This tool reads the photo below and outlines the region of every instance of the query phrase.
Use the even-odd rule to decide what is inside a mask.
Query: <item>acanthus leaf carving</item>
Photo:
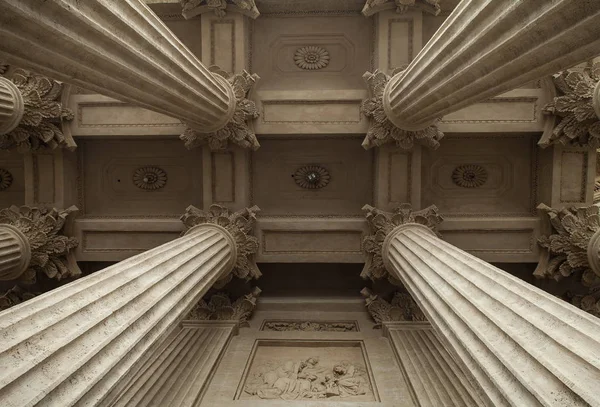
[[[28,206],[12,207],[0,210],[0,223],[12,225],[21,231],[27,239],[31,250],[31,257],[28,268],[21,278],[30,282],[35,282],[37,273],[43,273],[49,278],[59,280],[70,278],[79,277],[81,273],[74,260],[73,250],[77,247],[79,242],[76,238],[65,236],[63,229],[68,218],[79,210],[74,206],[64,210],[40,208],[33,208]]]
[[[418,9],[437,16],[441,11],[440,0],[367,0],[362,11],[363,15],[370,16],[380,11],[395,8],[397,13],[405,13],[412,8]]]
[[[248,322],[256,306],[257,300],[261,292],[260,288],[255,287],[250,293],[242,296],[232,302],[228,294],[222,292],[212,295],[208,301],[204,299],[200,300],[189,313],[186,319],[199,320],[234,320],[239,321],[239,326],[249,326]]]
[[[406,130],[396,127],[388,118],[385,112],[383,98],[385,88],[391,77],[383,72],[377,70],[372,73],[367,71],[363,76],[369,90],[369,98],[363,101],[361,105],[361,110],[364,115],[370,119],[370,125],[362,145],[366,149],[394,142],[396,146],[406,150],[412,149],[415,142],[436,150],[440,145],[439,141],[444,137],[444,133],[440,131],[436,123],[422,130]],[[398,69],[393,73],[398,75]]]
[[[235,109],[232,117],[226,125],[219,130],[209,133],[200,133],[189,126],[179,138],[184,141],[186,148],[190,149],[207,144],[211,150],[218,151],[226,149],[229,142],[237,145],[243,148],[248,148],[256,151],[260,146],[255,134],[247,122],[258,117],[259,113],[255,103],[247,98],[248,94],[256,82],[260,79],[258,75],[249,73],[245,70],[240,74],[231,75],[223,71],[216,67],[210,67],[213,74],[218,75],[226,80],[232,86],[235,97]]]
[[[376,323],[375,328],[381,327],[382,323],[388,321],[427,321],[427,318],[413,298],[406,292],[395,291],[392,300],[388,302],[367,288],[362,288],[361,293],[365,299],[365,305],[370,315]]]
[[[600,277],[589,262],[588,252],[591,240],[600,229],[600,210],[599,206],[581,207],[569,207],[558,210],[542,204],[537,207],[543,215],[549,220],[552,230],[550,234],[542,236],[538,240],[539,245],[544,249],[541,259],[534,273],[535,277],[560,281],[564,279],[571,281],[572,290],[566,294],[566,300],[588,312],[600,318]],[[597,250],[594,256],[598,256]]]
[[[569,146],[600,148],[600,61],[590,66],[586,67],[582,70],[565,70],[553,76],[554,83],[559,95],[544,107],[544,112],[559,117],[559,122],[555,127],[550,138],[544,145],[558,143]]]
[[[185,214],[181,218],[186,232],[193,227],[202,224],[215,224],[221,226],[229,232],[235,242],[237,251],[236,263],[231,273],[219,280],[215,287],[222,287],[231,280],[232,275],[244,280],[257,279],[262,275],[254,260],[254,256],[257,252],[259,247],[258,239],[251,234],[256,221],[256,214],[260,209],[256,206],[250,208],[246,208],[236,212],[232,212],[220,205],[212,204],[207,212],[192,206],[187,207]]]
[[[72,120],[74,115],[71,109],[64,107],[60,100],[63,89],[63,84],[46,77],[21,69],[15,69],[12,75],[11,80],[19,90],[22,96],[24,105],[24,112],[21,120],[16,128],[6,134],[0,135],[0,149],[16,149],[23,152],[38,150],[44,148],[54,149],[58,147],[67,147],[68,143],[61,128],[62,122]]]
[[[255,0],[180,0],[182,7],[182,15],[187,19],[207,11],[213,11],[217,17],[221,18],[225,17],[227,8],[233,6],[234,10],[246,15],[254,19],[258,17],[260,13],[256,5]]]
[[[8,290],[4,293],[0,295],[0,312],[35,297],[37,294],[26,291],[17,285],[14,286],[14,287]]]
[[[364,237],[362,248],[367,258],[365,265],[361,273],[361,277],[374,280],[387,277],[393,285],[402,285],[395,278],[388,273],[385,267],[382,254],[383,245],[387,236],[395,229],[399,226],[412,223],[420,224],[430,228],[433,232],[437,234],[437,227],[444,219],[439,215],[437,207],[433,205],[418,211],[413,211],[411,204],[402,204],[392,212],[388,212],[380,210],[369,205],[365,205],[362,209],[366,212],[366,219],[372,233]]]

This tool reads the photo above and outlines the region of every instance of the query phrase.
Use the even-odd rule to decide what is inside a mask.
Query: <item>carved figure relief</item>
[[[330,58],[329,53],[325,48],[318,46],[305,46],[296,50],[294,57],[294,61],[299,68],[306,70],[316,70],[324,68],[329,65]]]
[[[376,323],[375,328],[381,327],[383,321],[427,321],[426,317],[412,297],[406,292],[402,292],[398,291],[394,293],[392,300],[388,302],[372,292],[366,287],[360,292],[365,298],[365,305],[370,315]]]
[[[0,136],[0,149],[17,149],[21,151],[37,150],[45,147],[49,148],[66,147],[67,141],[61,129],[62,120],[72,120],[74,116],[73,112],[61,104],[60,100],[63,87],[61,83],[45,77],[20,69],[16,69],[11,79],[21,93],[25,104],[23,116],[18,126],[10,132]]]
[[[217,17],[225,17],[228,5],[237,7],[235,8],[254,19],[260,15],[254,0],[180,0],[183,8],[182,13],[186,18],[190,18],[193,16],[201,13],[201,11],[195,13],[196,9],[204,7],[214,12]]]
[[[296,184],[303,188],[308,189],[319,189],[324,187],[328,185],[330,181],[330,175],[327,169],[323,167],[316,165],[312,165],[308,166],[304,166],[298,169],[292,176],[295,180]]]
[[[149,166],[145,167],[141,167],[135,170],[133,176],[133,183],[139,188],[144,190],[151,191],[157,190],[162,188],[166,185],[167,181],[167,174],[164,170],[159,167],[153,166]]]
[[[461,165],[455,168],[452,174],[452,179],[454,183],[458,186],[466,188],[476,188],[484,185],[488,178],[488,174],[485,168],[479,165],[473,164],[464,164],[466,165]]]
[[[441,11],[440,0],[367,0],[362,12],[365,16],[369,16],[379,11],[386,9],[395,8],[397,13],[404,13],[413,7],[437,16]]]
[[[0,191],[3,191],[7,189],[12,185],[13,179],[12,175],[8,170],[1,168],[0,169]]]
[[[330,366],[322,365],[318,357],[313,356],[303,360],[276,360],[267,362],[259,366],[248,380],[244,389],[245,393],[261,399],[303,400],[312,399],[325,399],[351,401],[354,397],[373,393],[366,369],[359,364],[351,363],[347,361],[339,361]]]
[[[217,293],[211,296],[210,300],[207,301],[203,299],[199,301],[197,305],[191,310],[186,319],[199,320],[238,320],[240,326],[249,326],[248,321],[252,314],[256,306],[257,299],[261,292],[260,288],[255,287],[252,292],[239,298],[232,303],[227,293]]]
[[[544,112],[558,116],[560,121],[555,127],[547,144],[559,143],[566,145],[600,148],[600,61],[580,71],[576,70],[569,70],[563,71],[553,76],[555,86],[559,94],[553,101],[544,107]],[[597,100],[593,101],[595,96]]]
[[[287,321],[283,320],[281,321],[265,321],[261,329],[264,331],[294,331],[317,332],[359,332],[358,327],[356,322],[334,321]]]

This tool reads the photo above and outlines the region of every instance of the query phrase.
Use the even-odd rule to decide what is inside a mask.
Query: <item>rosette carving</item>
[[[202,224],[215,224],[220,226],[228,231],[236,244],[237,254],[236,262],[232,271],[219,282],[218,286],[221,287],[231,280],[233,274],[240,279],[249,280],[253,278],[258,278],[262,275],[254,260],[254,256],[257,252],[259,247],[258,239],[251,234],[256,221],[256,214],[260,209],[256,206],[250,208],[246,208],[236,212],[231,212],[227,208],[214,204],[206,211],[201,210],[193,206],[189,206],[181,219],[184,225],[186,232],[193,227]]]
[[[209,133],[201,133],[193,129],[188,127],[180,137],[185,143],[186,148],[191,149],[206,144],[214,151],[223,150],[227,148],[229,142],[237,145],[243,148],[249,148],[256,151],[260,146],[255,134],[247,122],[259,116],[255,103],[246,97],[258,79],[260,79],[258,75],[249,73],[245,70],[241,74],[231,75],[215,67],[211,67],[211,71],[225,80],[231,85],[235,96],[235,109],[232,117],[226,125],[217,131]]]
[[[256,306],[257,300],[261,292],[260,288],[255,287],[252,292],[243,296],[232,302],[228,294],[222,292],[212,295],[208,301],[204,299],[200,300],[189,313],[186,319],[199,320],[238,320],[240,326],[249,326],[248,322]]]
[[[158,167],[154,166],[148,166],[139,168],[134,171],[133,180],[134,185],[141,189],[151,191],[157,190],[162,188],[166,185],[167,181],[167,173],[162,169]]]
[[[440,146],[439,142],[444,135],[435,124],[421,130],[406,130],[396,127],[388,118],[385,112],[383,102],[383,96],[386,85],[391,77],[377,69],[374,73],[366,72],[363,76],[369,90],[370,97],[362,102],[361,106],[361,110],[365,116],[372,120],[365,138],[362,144],[365,149],[383,145],[391,142],[404,149],[411,149],[416,142],[431,148],[436,149]]]
[[[64,226],[67,221],[78,209],[73,206],[65,210],[13,206],[0,211],[0,224],[6,224],[14,226],[25,235],[30,247],[31,257],[28,267],[22,277],[25,281],[34,282],[38,273],[43,273],[49,278],[59,280],[72,277],[79,277],[81,272],[75,260],[73,251],[78,245],[78,239],[64,235]]]
[[[13,181],[13,177],[11,173],[7,170],[2,168],[0,168],[0,191],[3,191],[7,189],[11,186]]]
[[[444,220],[439,214],[436,206],[432,205],[422,210],[417,211],[413,211],[411,204],[402,204],[392,212],[386,212],[373,207],[369,205],[365,205],[362,209],[366,212],[366,217],[371,233],[363,239],[363,250],[367,258],[365,265],[361,273],[361,277],[374,280],[386,277],[395,285],[401,285],[401,283],[388,273],[385,267],[382,254],[383,245],[386,238],[391,232],[399,226],[412,223],[420,224],[426,226],[437,234],[437,226]]]
[[[406,292],[402,292],[398,291],[394,293],[392,300],[388,302],[367,288],[362,288],[361,293],[365,299],[365,305],[370,315],[376,323],[375,328],[381,327],[382,322],[391,321],[427,321],[427,318],[412,297]]]
[[[74,116],[71,110],[63,106],[60,100],[63,88],[61,83],[39,75],[20,69],[15,69],[11,79],[21,93],[24,105],[24,112],[21,120],[15,129],[6,134],[0,135],[0,149],[17,149],[21,151],[28,151],[46,148],[69,147],[68,142],[61,129],[62,120],[72,120]]]
[[[330,58],[329,53],[325,48],[317,46],[306,46],[300,48],[296,50],[294,57],[295,64],[301,69],[310,70],[316,70],[324,68],[328,66]]]
[[[304,166],[295,171],[292,175],[297,185],[303,188],[308,189],[319,189],[324,187],[328,185],[330,181],[330,175],[328,171],[323,167],[315,165],[311,165],[309,166]]]
[[[555,86],[559,94],[553,101],[544,107],[545,112],[559,117],[559,122],[555,127],[549,140],[543,144],[547,145],[558,143],[565,145],[579,146],[596,148],[600,148],[600,61],[581,70],[569,70],[563,71],[553,76]]]
[[[468,188],[476,188],[484,185],[488,178],[488,174],[485,168],[479,165],[473,164],[467,164],[465,165],[461,165],[455,168],[452,174],[452,179],[455,184],[461,187]]]

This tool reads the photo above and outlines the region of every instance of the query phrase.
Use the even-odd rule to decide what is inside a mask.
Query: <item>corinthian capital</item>
[[[427,318],[414,300],[407,292],[402,292],[398,291],[394,293],[391,302],[388,302],[367,288],[362,288],[361,293],[365,299],[365,305],[370,315],[376,323],[376,327],[380,327],[383,322],[400,321],[427,321]]]
[[[569,70],[563,71],[553,76],[555,86],[559,95],[550,103],[544,107],[544,112],[557,116],[559,120],[549,140],[542,144],[548,145],[558,143],[565,145],[600,148],[600,61],[581,70]]]
[[[30,151],[45,148],[69,147],[73,144],[67,140],[61,128],[63,120],[73,120],[73,112],[60,102],[63,89],[62,84],[49,78],[20,69],[16,69],[12,74],[10,80],[15,85],[19,95],[15,95],[19,100],[18,106],[13,107],[22,109],[22,115],[15,127],[0,136],[0,149],[17,149],[21,151]]]
[[[248,322],[256,306],[257,300],[261,292],[260,288],[254,287],[251,292],[238,298],[232,302],[228,294],[223,292],[217,293],[211,296],[208,300],[204,299],[200,300],[189,313],[186,319],[199,320],[226,320],[230,321],[234,320],[238,322],[240,326],[248,326]]]
[[[438,148],[440,144],[439,142],[444,136],[435,123],[423,129],[416,130],[399,128],[388,118],[384,104],[384,93],[387,85],[391,77],[377,69],[374,73],[366,72],[363,76],[369,91],[369,98],[363,101],[361,106],[361,110],[365,116],[372,120],[365,138],[362,144],[365,149],[383,145],[389,143],[394,143],[399,147],[406,149],[410,149],[414,146],[415,142],[434,149]],[[398,72],[394,71],[393,75],[401,75],[402,71]]]
[[[12,274],[12,278],[16,278],[20,275],[23,280],[34,282],[38,273],[44,273],[48,278],[59,280],[72,277],[79,277],[81,272],[75,260],[73,251],[78,245],[78,239],[64,235],[64,227],[66,223],[78,209],[73,206],[65,210],[13,206],[0,211],[0,231],[10,227],[16,232],[20,248],[18,257],[21,262],[19,275]],[[4,247],[3,256],[7,251],[7,247]],[[4,263],[11,264],[3,258],[1,256]],[[9,274],[7,268],[5,273]]]
[[[384,263],[383,252],[383,247],[387,237],[395,230],[402,225],[417,224],[423,225],[427,227],[437,234],[437,227],[444,219],[439,215],[437,207],[433,205],[418,211],[413,211],[410,204],[402,204],[392,212],[386,212],[373,207],[369,205],[365,205],[362,209],[366,212],[366,219],[372,233],[363,239],[363,250],[367,258],[361,277],[373,280],[387,277],[393,283],[398,285],[397,280],[388,274]]]
[[[254,132],[249,125],[249,121],[259,116],[255,103],[247,98],[248,94],[256,82],[260,79],[258,75],[249,73],[245,70],[240,74],[231,75],[215,67],[210,68],[214,75],[226,82],[225,85],[232,88],[235,99],[235,105],[232,116],[225,126],[218,130],[210,133],[201,133],[189,127],[185,131],[179,138],[185,142],[185,146],[189,149],[197,147],[201,145],[208,144],[211,150],[224,150],[230,142],[244,148],[249,148],[256,151],[260,146]]]
[[[252,236],[252,232],[256,221],[256,214],[260,209],[256,206],[250,208],[246,208],[236,212],[232,212],[222,206],[214,204],[210,206],[209,210],[205,211],[199,209],[193,206],[189,206],[181,219],[187,232],[196,226],[204,224],[212,224],[220,226],[230,234],[233,242],[235,242],[237,257],[232,273],[230,273],[221,280],[218,286],[221,287],[231,280],[232,275],[245,280],[249,280],[258,278],[262,275],[254,260],[254,256],[257,252],[259,246],[257,237]]]
[[[442,11],[439,4],[440,0],[367,0],[362,11],[363,15],[370,16],[380,11],[395,8],[397,13],[404,13],[411,9],[411,8],[418,9],[437,16]]]

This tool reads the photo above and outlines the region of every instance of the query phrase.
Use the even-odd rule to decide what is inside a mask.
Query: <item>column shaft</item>
[[[231,235],[218,225],[199,225],[188,232],[185,236],[37,297],[0,314],[0,405],[7,407],[21,407],[37,405],[51,406],[96,405],[102,401],[120,379],[145,355],[155,349],[179,320],[183,318],[215,281],[233,268],[237,254],[235,243]]]
[[[523,0],[462,0],[451,14],[405,71],[394,76],[388,83],[383,96],[383,103],[388,119],[398,127],[405,130],[424,129],[440,117],[515,88],[526,83],[554,73],[596,56],[600,49],[600,2],[592,0],[557,0],[553,1]]]
[[[26,236],[19,230],[13,226],[5,224],[0,224],[0,280],[14,280],[21,276],[27,268],[31,259],[31,250],[29,242]]]
[[[441,240],[424,225],[408,224],[397,228],[386,238],[382,253],[387,270],[404,283],[448,347],[453,352],[465,371],[470,373],[479,383],[493,406],[579,406],[600,405],[600,394],[595,386],[600,380],[600,320]]]
[[[0,76],[0,135],[8,133],[17,127],[22,118],[24,111],[24,102],[21,93],[14,83],[6,78]]]
[[[230,85],[223,80],[217,79],[179,40],[141,0],[46,0],[8,0],[0,2],[0,60],[69,83],[82,87],[171,116],[179,118],[198,131],[211,132],[223,127],[231,118],[235,105],[235,99]]]

